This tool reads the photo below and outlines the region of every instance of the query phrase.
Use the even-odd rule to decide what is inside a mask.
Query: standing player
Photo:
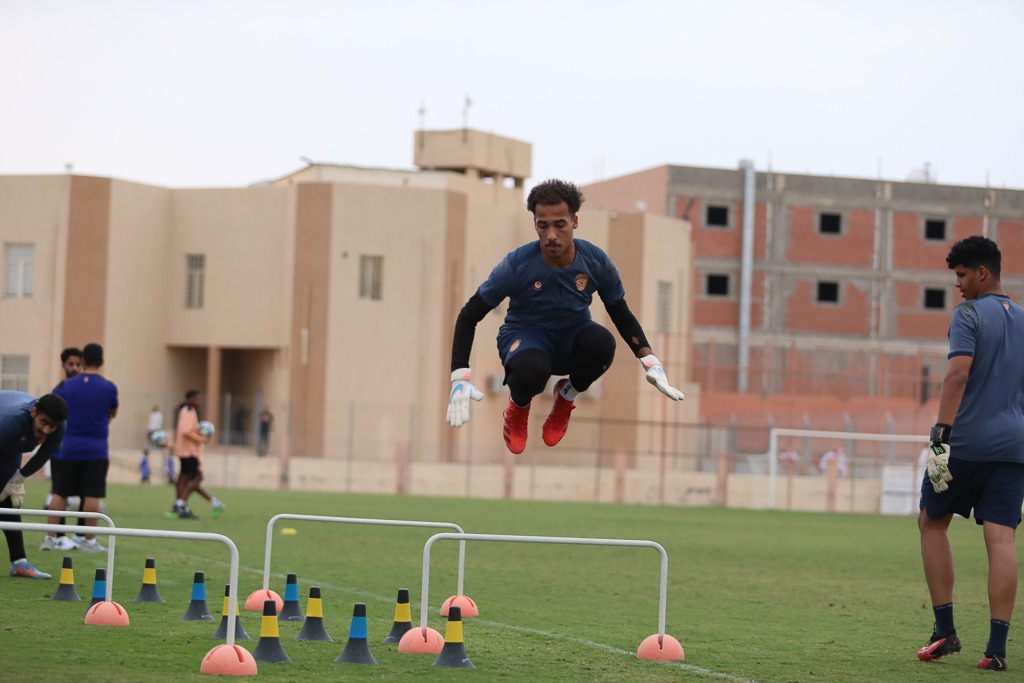
[[[683,392],[669,385],[662,365],[654,355],[640,325],[626,303],[623,285],[613,262],[601,248],[574,237],[583,195],[573,183],[551,179],[534,187],[527,197],[527,208],[532,214],[538,239],[507,254],[461,310],[455,325],[451,367],[451,391],[446,421],[453,427],[459,427],[469,419],[469,399],[482,400],[483,394],[470,383],[469,358],[477,323],[507,297],[511,302],[497,338],[498,352],[505,370],[505,382],[510,388],[510,399],[504,414],[503,436],[508,450],[517,455],[525,449],[529,411],[533,397],[542,392],[551,375],[569,375],[555,383],[553,406],[542,428],[543,443],[554,447],[565,435],[575,398],[608,370],[614,357],[615,339],[607,329],[592,321],[589,309],[594,293],[599,294],[617,331],[640,361],[649,382],[672,400],[683,400]]]
[[[67,401],[69,414],[67,432],[61,451],[62,466],[54,471],[53,486],[54,496],[49,509],[57,511],[66,510],[68,497],[80,496],[82,512],[100,512],[100,499],[106,496],[106,479],[109,466],[109,423],[116,416],[119,406],[117,386],[100,375],[104,362],[103,346],[91,342],[84,347],[84,372],[67,380],[57,393]],[[86,534],[85,539],[79,543],[78,550],[85,552],[103,552],[107,550],[95,538],[95,534]],[[96,526],[96,519],[83,519],[84,526]]]
[[[62,367],[65,377],[56,386],[53,391],[58,392],[63,387],[66,380],[81,373],[84,366],[84,358],[83,351],[76,347],[69,347],[62,350],[60,357]],[[65,551],[78,549],[78,541],[73,539],[61,532],[55,535],[46,535],[40,546],[40,551],[59,550]],[[51,490],[46,501],[46,508],[49,509],[55,493],[53,486],[54,471],[59,470],[62,464],[60,449],[58,448],[44,466],[47,477],[51,482]],[[66,519],[62,517],[51,517],[46,520],[52,524],[65,524]]]
[[[0,493],[0,508],[21,508],[24,500],[24,479],[39,471],[64,439],[68,411],[66,403],[60,396],[48,394],[38,399],[18,391],[0,391],[0,478],[5,484]],[[8,546],[11,563],[10,576],[49,580],[50,575],[39,571],[28,562],[24,546],[23,532],[5,529],[4,533]],[[0,515],[0,521],[21,523],[21,517],[16,515]],[[28,462],[22,465],[23,454],[38,449]]]
[[[976,522],[982,526],[988,559],[988,592],[990,612],[990,635],[979,668],[1006,671],[1006,643],[1016,596],[1017,566],[1015,538],[1024,496],[1024,309],[1009,298],[1000,284],[1001,254],[995,242],[982,236],[972,236],[953,244],[946,261],[955,274],[956,285],[965,301],[954,308],[949,329],[948,367],[941,389],[937,423],[930,432],[931,450],[926,463],[928,473],[923,481],[919,525],[924,572],[933,607],[935,623],[930,642],[918,651],[918,658],[926,662],[962,650],[954,623],[953,610],[954,565],[947,530],[954,513],[967,518],[973,509]]]
[[[174,451],[180,460],[180,470],[176,483],[177,498],[169,516],[175,515],[183,519],[196,519],[186,502],[194,491],[211,502],[213,518],[219,518],[226,506],[202,487],[203,475],[201,464],[203,445],[209,438],[200,433],[198,410],[201,404],[202,396],[201,392],[193,389],[188,391],[178,413]]]

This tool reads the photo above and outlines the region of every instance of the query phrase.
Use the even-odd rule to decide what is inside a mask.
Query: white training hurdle
[[[420,628],[427,629],[427,615],[429,596],[430,555],[433,544],[438,540],[481,541],[527,543],[640,547],[656,548],[661,557],[661,564],[659,598],[659,610],[657,640],[659,644],[664,640],[667,603],[668,558],[665,549],[658,543],[647,540],[610,539],[575,537],[483,534],[449,533],[438,533],[426,541],[423,551]]]
[[[98,512],[45,510],[45,509],[12,509],[14,515],[58,517],[70,517],[84,519],[100,519],[106,522],[109,527],[115,528],[113,520],[106,514]],[[109,541],[106,572],[107,578],[105,600],[111,601],[114,566],[116,539],[112,536]],[[0,511],[7,510],[7,508],[0,508]],[[56,531],[62,531],[59,527]],[[11,514],[5,512],[1,514]]]
[[[236,652],[248,652],[242,648],[235,646],[235,625],[237,612],[237,593],[239,562],[239,554],[236,544],[228,537],[217,533],[176,531],[150,529],[90,527],[69,525],[8,522],[0,522],[0,529],[15,529],[25,531],[61,531],[73,533],[136,537],[207,541],[215,541],[227,545],[230,551],[229,587],[226,642],[226,646]],[[224,646],[217,646],[207,654],[208,658],[217,649]],[[255,662],[252,660],[251,669],[255,674]],[[110,594],[108,585],[108,603]]]
[[[273,529],[276,522],[283,519],[354,524],[436,528],[446,528],[453,529],[460,534],[464,533],[462,528],[458,524],[443,522],[343,517],[323,516],[282,513],[271,518],[267,526],[264,568],[262,589],[267,592],[269,588],[273,535]],[[459,550],[458,571],[458,594],[462,595],[464,576],[465,542],[461,542]]]

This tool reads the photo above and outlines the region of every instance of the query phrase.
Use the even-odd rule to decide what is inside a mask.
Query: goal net
[[[769,433],[769,449],[767,455],[768,509],[793,509],[792,500],[780,501],[780,482],[789,482],[796,478],[821,477],[829,478],[832,492],[839,488],[851,501],[859,485],[861,492],[878,491],[879,511],[885,513],[909,513],[916,510],[920,484],[924,473],[922,452],[929,442],[926,435],[866,433],[785,428],[772,428]],[[791,496],[792,486],[786,486],[787,499]]]

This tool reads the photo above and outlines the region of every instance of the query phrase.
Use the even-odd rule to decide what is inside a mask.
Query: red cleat
[[[559,443],[566,433],[571,413],[575,407],[574,402],[564,399],[559,392],[568,383],[568,379],[562,379],[557,382],[554,388],[554,400],[551,410],[542,427],[542,439],[547,446],[552,447]]]
[[[928,644],[921,648],[917,653],[918,659],[922,661],[933,661],[950,654],[959,653],[962,648],[960,640],[956,632],[954,631],[944,636],[938,636],[933,633]]]
[[[528,420],[530,405],[519,407],[510,399],[504,414],[503,436],[509,451],[517,455],[522,453],[525,449],[528,431]]]

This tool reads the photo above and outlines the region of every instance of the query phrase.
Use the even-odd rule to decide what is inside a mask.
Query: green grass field
[[[988,636],[985,557],[981,534],[972,521],[956,519],[951,530],[958,571],[956,611],[965,653],[934,663],[919,663],[914,654],[930,632],[932,616],[920,565],[916,526],[913,518],[766,512],[699,508],[622,506],[236,490],[217,491],[229,506],[221,520],[211,520],[207,504],[198,499],[192,507],[202,518],[192,522],[164,518],[174,497],[169,486],[111,486],[107,503],[118,527],[207,531],[228,535],[240,548],[240,602],[261,586],[268,519],[279,513],[451,522],[475,533],[642,539],[662,543],[670,557],[666,632],[681,641],[687,656],[681,663],[639,661],[634,654],[641,640],[657,631],[660,558],[654,549],[477,542],[467,543],[464,592],[478,603],[481,617],[464,621],[465,650],[477,669],[432,668],[433,656],[402,654],[382,641],[391,629],[398,588],[410,589],[414,626],[419,624],[423,544],[437,530],[299,521],[277,523],[270,588],[283,595],[286,573],[296,572],[303,611],[311,584],[321,586],[325,624],[335,643],[295,641],[301,623],[281,622],[280,641],[293,663],[259,664],[259,679],[289,681],[330,678],[375,681],[464,679],[506,681],[948,681],[989,674],[975,668]],[[35,565],[55,576],[50,582],[0,577],[0,644],[4,653],[0,681],[209,681],[198,671],[220,618],[230,557],[221,543],[121,537],[117,542],[113,597],[131,616],[128,628],[88,626],[83,622],[96,568],[106,566],[106,555],[38,551],[41,533],[26,532],[26,546]],[[443,540],[433,545],[428,625],[445,633],[439,606],[456,589],[457,543]],[[338,664],[334,661],[345,646],[354,602],[367,603],[370,648],[379,666]],[[217,622],[185,621],[195,571],[205,571],[208,605]],[[84,602],[52,601],[64,554],[74,558],[76,590]],[[158,589],[166,603],[135,603],[147,556],[156,559]],[[1008,657],[1012,681],[1024,670],[1024,654],[1017,628],[1011,630]],[[242,622],[252,639],[237,642],[252,652],[259,637],[261,616],[243,611]],[[46,482],[32,481],[26,506],[42,505]],[[296,535],[280,535],[282,526],[296,528]]]

